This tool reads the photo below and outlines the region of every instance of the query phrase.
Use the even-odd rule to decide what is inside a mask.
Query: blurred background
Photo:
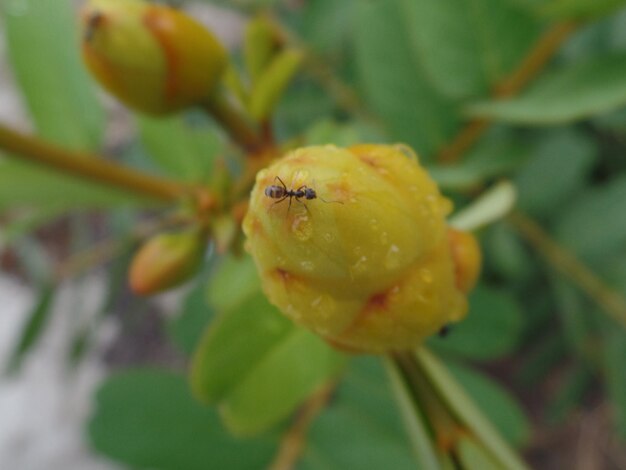
[[[446,195],[462,209],[493,184],[506,179],[517,187],[518,201],[514,214],[478,232],[485,258],[482,281],[471,298],[470,316],[446,337],[429,341],[511,443],[519,447],[533,469],[626,469],[626,95],[626,12],[621,1],[525,0],[442,1],[434,6],[426,1],[243,0],[212,2],[174,2],[210,28],[234,54],[239,65],[246,24],[256,13],[268,13],[284,27],[286,41],[306,52],[304,66],[276,108],[273,123],[278,140],[299,139],[304,143],[406,142],[415,148]],[[218,263],[213,252],[199,278],[175,291],[145,300],[130,294],[125,275],[137,241],[124,239],[136,222],[150,220],[156,211],[19,165],[0,157],[0,375],[0,469],[266,468],[275,450],[275,433],[239,442],[222,430],[216,413],[200,406],[185,394],[183,375],[203,329],[216,309],[205,293]],[[130,112],[96,87],[79,67],[73,2],[45,0],[3,0],[0,28],[0,122],[71,147],[86,145],[126,164],[160,174],[184,175],[176,162],[200,152],[209,161],[230,150],[226,139],[211,121],[192,113],[180,121],[159,122]],[[356,424],[343,415],[345,403],[359,403],[362,416],[391,398],[375,384],[383,380],[374,358],[357,358],[349,368],[339,399],[313,427],[299,468],[365,468],[363,449],[381,449],[375,462],[396,462],[392,468],[411,468],[408,449],[394,411],[376,417],[369,426]],[[75,256],[96,245],[103,251],[101,264]],[[148,412],[134,416],[132,404],[146,398]],[[150,406],[162,411],[170,398],[183,408],[150,414]],[[58,276],[84,262],[80,275]],[[155,398],[148,392],[161,386],[169,395]],[[203,147],[180,150],[192,138]],[[346,442],[343,452],[330,436]],[[80,82],[89,92],[67,85]],[[361,429],[349,443],[346,434]]]

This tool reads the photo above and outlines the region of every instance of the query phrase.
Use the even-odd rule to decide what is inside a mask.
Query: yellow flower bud
[[[82,16],[83,32],[83,58],[92,73],[106,89],[131,108],[156,115],[174,112],[197,103],[210,96],[218,83],[227,63],[227,56],[222,46],[210,32],[186,14],[165,6],[151,4],[141,0],[90,0],[83,10]]]
[[[132,291],[140,295],[148,295],[160,292],[175,287],[188,279],[196,273],[201,266],[205,247],[205,236],[200,230],[189,230],[181,232],[162,234],[157,235],[147,241],[136,253],[131,264],[129,276],[129,281]]]
[[[264,290],[270,301],[295,321],[315,331],[332,344],[348,350],[379,353],[411,348],[447,324],[461,319],[466,314],[467,304],[463,289],[459,288],[445,217],[452,209],[451,203],[442,196],[411,150],[404,146],[360,145],[345,149],[329,146],[302,148],[289,154],[258,174],[243,227],[248,239],[247,244],[261,275]]]
[[[481,252],[475,237],[469,233],[450,228],[448,231],[448,235],[450,247],[455,266],[456,284],[459,289],[465,293],[470,292],[477,282],[480,270],[482,259]]]

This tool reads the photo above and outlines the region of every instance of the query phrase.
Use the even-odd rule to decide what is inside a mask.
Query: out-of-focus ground
[[[56,297],[43,336],[29,353],[18,372],[8,376],[0,375],[0,470],[115,470],[122,467],[91,451],[84,428],[93,408],[93,394],[110,369],[120,365],[141,362],[163,363],[175,360],[167,346],[163,344],[162,321],[156,313],[149,314],[130,332],[120,327],[115,315],[108,315],[96,330],[83,359],[73,367],[68,359],[72,343],[82,328],[96,315],[105,294],[105,277],[95,274],[63,286]],[[24,283],[12,260],[0,264],[0,372],[3,371],[28,316],[36,301],[34,289]],[[24,131],[30,131],[32,127],[10,70],[3,34],[0,34],[0,118],[2,122]],[[244,22],[241,16],[234,12],[205,5],[195,5],[189,9],[194,16],[213,30],[228,47],[236,47]],[[133,135],[128,114],[120,105],[103,95],[109,115],[106,148],[115,148]],[[165,312],[172,299],[162,298],[159,302]],[[0,223],[0,259],[4,250]]]
[[[0,468],[22,470],[66,469],[71,470],[112,470],[119,467],[90,452],[83,428],[91,410],[93,391],[106,374],[106,368],[102,361],[102,352],[115,336],[115,325],[112,321],[101,325],[91,349],[80,363],[72,367],[67,360],[73,337],[99,304],[105,291],[101,277],[91,276],[78,284],[65,286],[60,290],[44,333],[37,346],[28,356],[16,374],[2,377],[0,384]],[[34,301],[33,293],[29,288],[10,276],[0,274],[0,364],[5,364],[24,323],[26,316]]]
[[[95,274],[72,284],[63,286],[55,302],[44,336],[27,358],[17,374],[0,378],[0,469],[25,470],[114,470],[121,467],[91,452],[83,429],[92,408],[93,393],[110,368],[120,364],[176,361],[167,345],[162,343],[162,318],[155,314],[148,315],[129,332],[120,327],[115,315],[109,316],[98,329],[83,360],[73,368],[67,361],[71,341],[82,325],[95,314],[105,292],[103,277]],[[626,453],[612,432],[611,409],[601,400],[595,400],[587,407],[568,417],[564,423],[551,426],[542,421],[542,408],[550,389],[550,383],[533,390],[517,390],[519,396],[534,425],[533,436],[525,455],[534,469],[626,470]],[[10,271],[0,273],[0,366],[4,365],[19,335],[27,315],[35,302],[34,291]],[[24,130],[30,129],[28,118],[14,84],[6,59],[6,51],[0,34],[0,120]],[[191,9],[194,16],[207,24],[230,47],[236,46],[243,26],[242,18],[231,12],[204,6],[196,6]],[[114,148],[133,134],[126,111],[111,100],[107,100],[110,115],[107,146]],[[492,371],[506,382],[511,375],[509,363],[505,368],[493,367]],[[168,310],[168,302],[161,302],[162,311]],[[0,225],[0,254],[2,250],[2,229]]]

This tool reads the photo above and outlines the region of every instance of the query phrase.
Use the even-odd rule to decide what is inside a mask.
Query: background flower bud
[[[90,0],[82,11],[83,37],[83,58],[91,72],[106,89],[131,108],[151,114],[163,114],[173,112],[197,103],[211,95],[220,79],[227,62],[226,52],[216,38],[200,24],[182,12],[162,5],[154,5],[141,0]]]
[[[293,320],[312,329],[333,344],[347,349],[365,352],[379,352],[408,349],[446,324],[460,319],[466,314],[467,304],[463,289],[458,288],[455,264],[451,251],[445,217],[452,208],[410,150],[402,146],[360,145],[345,149],[329,146],[302,148],[289,154],[258,174],[244,225],[248,248],[255,260],[268,298]],[[277,177],[284,182],[288,190],[296,190],[304,185],[315,190],[316,199],[290,198],[280,201],[267,196],[265,189],[272,185],[283,187]]]
[[[189,231],[156,235],[144,244],[135,255],[130,268],[129,280],[131,288],[138,295],[148,295],[160,292],[175,287],[188,279],[197,272],[201,265],[205,246],[205,236],[200,230],[187,230]]]

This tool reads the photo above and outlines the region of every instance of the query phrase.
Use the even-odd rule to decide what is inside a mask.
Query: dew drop
[[[429,269],[425,268],[421,268],[423,269],[420,269],[419,275],[421,279],[424,283],[430,283],[433,281],[433,277],[432,273]]]
[[[402,153],[407,157],[417,162],[419,159],[417,155],[413,150],[413,149],[406,145],[402,144],[398,144],[394,146],[394,148]]]
[[[382,245],[387,245],[389,242],[389,237],[387,232],[382,232],[380,235],[380,241]]]
[[[385,267],[388,269],[393,269],[397,268],[400,264],[401,260],[401,255],[400,257],[401,252],[398,246],[393,243],[389,248],[386,255],[385,260]]]
[[[326,295],[320,295],[313,300],[310,305],[312,310],[317,314],[323,319],[329,319],[335,307],[335,302],[330,296]]]
[[[350,267],[350,271],[352,275],[357,275],[362,273],[366,271],[367,269],[367,263],[368,259],[366,256],[362,256]]]
[[[305,214],[295,216],[292,222],[291,227],[292,232],[297,239],[301,241],[305,241],[311,238],[313,230],[313,228],[308,216]]]
[[[306,271],[309,272],[313,271],[315,267],[315,263],[309,260],[305,260],[300,263],[301,268]]]

